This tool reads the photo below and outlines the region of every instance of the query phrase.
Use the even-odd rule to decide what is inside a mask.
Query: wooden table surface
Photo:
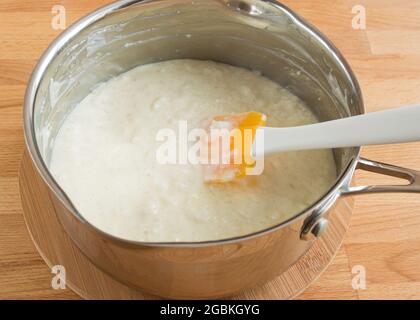
[[[28,298],[41,299],[78,299],[77,295],[69,290],[52,290],[51,285],[52,274],[38,254],[28,235],[23,218],[18,189],[18,170],[24,144],[21,119],[23,98],[27,80],[37,60],[47,46],[60,32],[51,27],[52,7],[58,3],[66,8],[67,25],[96,8],[111,1],[103,0],[0,0],[0,299]],[[420,0],[284,0],[283,2],[315,25],[334,42],[346,57],[359,79],[364,95],[367,111],[375,111],[420,102]],[[325,273],[303,293],[298,297],[302,299],[420,299],[420,194],[379,194],[358,197],[350,229],[338,254]],[[400,145],[369,147],[363,149],[362,156],[420,170],[420,142]],[[356,30],[352,29],[352,8],[356,5],[363,5],[366,10],[366,30]],[[361,172],[357,174],[357,184],[394,182],[391,178]],[[366,271],[366,288],[353,289],[351,282],[359,265]]]

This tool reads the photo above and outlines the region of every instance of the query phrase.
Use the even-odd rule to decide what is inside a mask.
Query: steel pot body
[[[164,60],[186,58],[213,60],[260,71],[266,76],[286,87],[307,103],[322,121],[364,113],[362,97],[357,81],[343,57],[328,40],[287,8],[275,2],[251,0],[194,0],[129,1],[123,0],[100,9],[77,22],[63,33],[48,49],[39,62],[29,83],[25,99],[24,124],[26,143],[34,164],[50,191],[50,196],[59,219],[74,242],[95,265],[122,282],[160,296],[175,298],[211,298],[229,295],[273,278],[286,270],[311,247],[313,238],[322,234],[329,215],[339,214],[340,197],[354,193],[382,191],[419,191],[418,172],[377,163],[359,158],[359,147],[333,150],[337,167],[337,181],[321,199],[289,220],[266,230],[234,239],[197,243],[139,243],[116,238],[90,225],[76,209],[47,170],[55,137],[66,116],[96,85],[138,65]],[[358,167],[377,172],[383,172],[410,180],[410,185],[402,187],[349,187],[354,171]]]

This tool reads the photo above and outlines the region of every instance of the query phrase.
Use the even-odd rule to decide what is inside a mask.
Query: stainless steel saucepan
[[[364,113],[362,95],[355,76],[342,56],[332,44],[314,28],[286,7],[273,1],[241,0],[122,0],[97,10],[74,24],[55,40],[41,58],[28,85],[24,110],[24,127],[27,149],[39,174],[47,186],[58,217],[65,229],[84,254],[98,267],[122,282],[160,296],[175,298],[211,298],[229,295],[272,279],[286,270],[313,245],[313,239],[321,235],[327,225],[328,218],[339,213],[336,209],[343,198],[356,194],[378,192],[420,192],[419,172],[359,158],[359,148],[346,148],[333,150],[338,171],[336,183],[317,202],[288,220],[260,232],[231,239],[198,243],[145,243],[128,241],[114,237],[99,230],[84,219],[48,171],[48,165],[55,137],[63,121],[75,105],[98,84],[136,66],[163,60],[186,58],[212,60],[259,71],[288,89],[307,103],[321,120],[330,120]],[[367,186],[351,187],[350,183],[356,168],[408,179],[406,186]]]

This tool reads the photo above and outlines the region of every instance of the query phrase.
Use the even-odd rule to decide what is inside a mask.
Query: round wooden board
[[[20,190],[25,220],[32,239],[40,254],[50,268],[55,265],[64,265],[66,272],[66,285],[83,298],[88,299],[158,299],[155,297],[119,282],[99,269],[86,258],[66,233],[56,216],[53,206],[46,190],[46,186],[41,182],[41,178],[37,174],[29,155],[25,152],[21,165],[19,179]],[[290,299],[295,297],[314,281],[325,269],[333,259],[341,244],[350,220],[354,202],[351,198],[347,198],[339,203],[337,210],[338,214],[331,217],[328,231],[314,243],[311,249],[282,275],[264,285],[242,293],[231,299]]]

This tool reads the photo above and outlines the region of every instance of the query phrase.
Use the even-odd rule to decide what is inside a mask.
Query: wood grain
[[[51,9],[54,4],[62,4],[66,7],[68,24],[92,10],[110,1],[104,0],[1,0],[0,5],[0,235],[0,299],[23,298],[58,299],[79,298],[69,290],[52,290],[50,284],[52,275],[33,245],[25,227],[20,201],[17,174],[24,144],[21,125],[22,102],[26,83],[34,64],[48,45],[59,32],[51,28]],[[286,0],[282,1],[314,24],[333,41],[346,57],[358,77],[363,90],[367,111],[375,111],[419,101],[420,71],[420,2],[416,0]],[[336,258],[324,274],[303,293],[298,297],[302,299],[358,298],[363,299],[391,298],[396,299],[420,299],[420,256],[416,253],[420,244],[420,199],[418,195],[380,195],[358,196],[350,229]],[[397,146],[383,146],[364,148],[363,155],[370,158],[420,170],[420,143],[411,143]],[[352,15],[351,10],[355,4],[365,5],[367,14],[367,30],[353,30],[351,26]],[[366,267],[367,287],[363,290],[353,290],[351,285],[352,269],[354,265],[362,265]],[[358,184],[366,184],[376,182],[387,183],[390,178],[374,176],[362,172],[357,175]]]

